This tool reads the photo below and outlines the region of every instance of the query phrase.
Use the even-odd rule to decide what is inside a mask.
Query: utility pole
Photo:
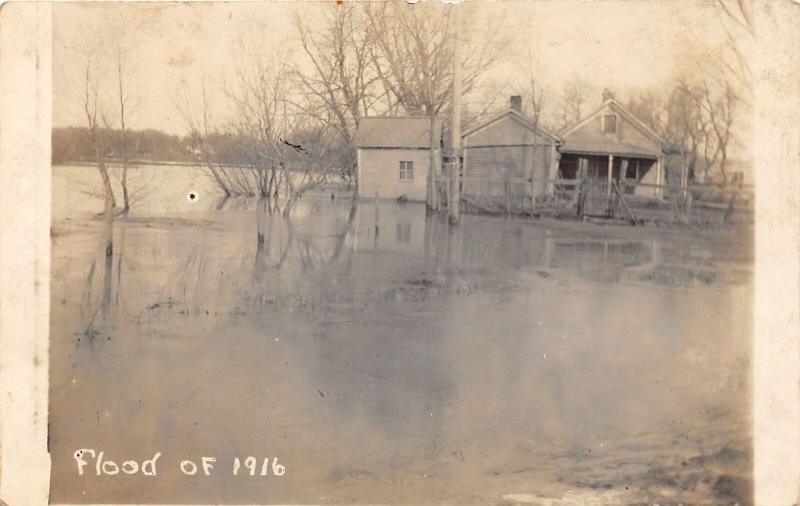
[[[429,110],[429,142],[430,146],[429,157],[428,185],[427,198],[428,209],[435,212],[439,211],[439,193],[437,181],[438,173],[437,169],[438,167],[437,158],[441,159],[441,153],[436,142],[441,138],[436,131],[436,118],[434,106],[431,104]]]
[[[454,46],[453,57],[453,97],[451,123],[451,130],[452,136],[451,143],[452,147],[450,160],[448,216],[451,224],[458,224],[460,217],[460,211],[461,133],[461,68],[460,17],[460,4],[451,4],[454,10],[454,37],[453,42]]]

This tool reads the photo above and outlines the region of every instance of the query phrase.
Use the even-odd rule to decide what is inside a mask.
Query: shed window
[[[603,133],[617,133],[617,114],[604,114],[602,122],[602,129]]]
[[[401,180],[414,180],[414,175],[413,162],[411,161],[400,161],[400,165],[399,178]]]

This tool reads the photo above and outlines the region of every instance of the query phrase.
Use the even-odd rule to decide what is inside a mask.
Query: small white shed
[[[431,147],[430,118],[426,116],[418,117],[364,117],[359,122],[356,139],[358,190],[359,195],[365,197],[374,197],[377,191],[380,198],[394,198],[403,197],[411,201],[426,201]],[[440,156],[441,123],[437,122],[434,131],[434,146],[436,157]]]

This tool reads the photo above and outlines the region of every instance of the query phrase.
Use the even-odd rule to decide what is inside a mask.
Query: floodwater
[[[289,218],[267,215],[265,244],[257,244],[257,203],[231,199],[223,202],[200,170],[181,167],[144,167],[130,177],[137,199],[128,218],[114,220],[114,256],[105,258],[97,170],[84,167],[55,167],[53,185],[50,450],[52,457],[51,501],[56,503],[463,504],[515,504],[750,503],[750,325],[752,247],[747,231],[699,234],[467,215],[455,229],[417,204],[354,202],[348,194],[320,192],[303,197]],[[104,452],[104,460],[142,462],[159,453],[156,476],[97,473],[89,454],[81,476],[73,454],[81,448]],[[192,460],[200,470],[193,477],[180,471],[182,460]],[[217,458],[207,477],[202,470],[201,457]],[[271,465],[276,457],[286,474],[275,476]],[[256,457],[254,477],[243,459]]]

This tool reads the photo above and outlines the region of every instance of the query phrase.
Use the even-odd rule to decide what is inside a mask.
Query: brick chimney
[[[510,97],[510,105],[511,109],[515,110],[518,112],[522,112],[522,96],[520,95],[514,95]]]

